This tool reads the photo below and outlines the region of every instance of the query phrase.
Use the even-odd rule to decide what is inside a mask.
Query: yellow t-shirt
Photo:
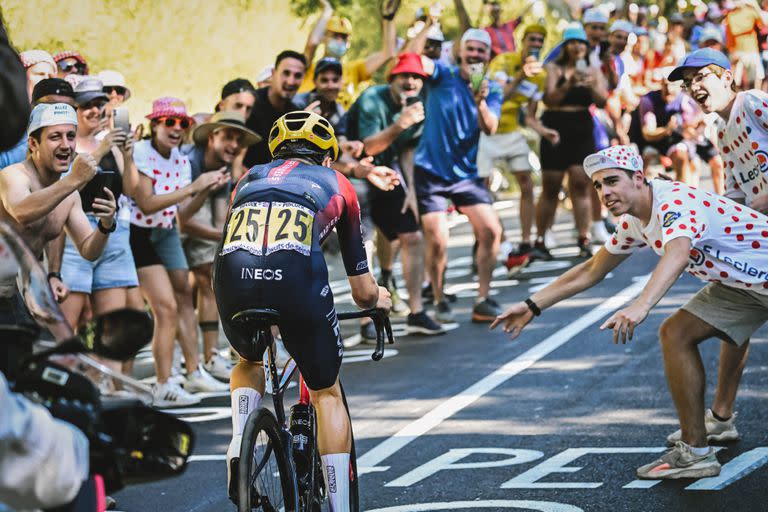
[[[502,104],[502,110],[497,133],[509,133],[519,129],[519,118],[521,106],[528,103],[533,92],[543,94],[547,74],[543,71],[532,78],[523,80],[514,94]],[[522,68],[521,51],[512,53],[504,53],[497,56],[489,63],[488,75],[492,80],[497,73],[502,72],[511,78],[519,73]]]
[[[358,59],[342,63],[342,70],[343,86],[337,101],[346,111],[357,98],[362,91],[366,89],[372,77],[367,70],[364,59]],[[312,62],[299,89],[299,93],[310,91],[314,89],[314,73],[317,62]]]
[[[759,52],[757,33],[763,26],[762,19],[758,11],[751,7],[745,6],[732,11],[727,16],[725,20],[727,32],[726,45],[730,52],[755,53]]]

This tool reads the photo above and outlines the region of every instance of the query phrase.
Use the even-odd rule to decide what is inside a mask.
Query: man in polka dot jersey
[[[647,479],[678,478],[698,478],[719,475],[720,466],[713,449],[708,446],[703,407],[705,376],[697,345],[708,338],[718,337],[738,346],[744,344],[754,332],[768,320],[768,251],[768,217],[736,202],[680,183],[660,180],[646,181],[641,157],[629,146],[614,146],[585,158],[584,167],[605,206],[619,219],[616,232],[591,259],[573,268],[525,301],[510,306],[492,325],[504,324],[504,330],[514,337],[542,310],[595,285],[636,250],[648,246],[661,257],[648,283],[636,300],[626,308],[615,312],[600,328],[614,330],[614,343],[632,338],[635,329],[685,271],[710,283],[663,323],[659,333],[669,387],[680,418],[681,433],[673,448],[658,459],[637,469],[637,477]]]

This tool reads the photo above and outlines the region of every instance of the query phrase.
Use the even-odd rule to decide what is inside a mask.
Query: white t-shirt
[[[725,176],[725,197],[749,204],[756,198],[768,193],[768,94],[757,90],[749,90],[737,94],[727,124],[719,115],[715,125],[717,146],[724,162]]]
[[[160,195],[169,193],[184,187],[191,182],[191,168],[188,158],[180,153],[179,148],[173,148],[169,158],[165,158],[152,147],[150,140],[141,140],[135,144],[133,157],[135,165],[140,172],[152,179],[155,194]],[[131,201],[131,224],[143,227],[161,227],[169,229],[173,227],[175,216],[178,209],[176,204],[150,215],[144,214],[133,199]]]
[[[606,242],[605,247],[611,254],[628,254],[641,247],[650,246],[658,255],[663,255],[665,244],[678,237],[690,237],[692,246],[687,272],[704,281],[720,282],[725,285],[768,295],[768,217],[726,198],[676,182],[653,180],[651,184],[653,197],[652,215],[648,225],[644,226],[638,218],[625,214],[619,219],[615,234]]]

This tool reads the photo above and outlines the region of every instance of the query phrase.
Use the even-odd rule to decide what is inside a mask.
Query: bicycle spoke
[[[260,432],[255,442],[253,456],[253,465],[254,469],[250,479],[250,487],[253,498],[252,503],[265,512],[274,512],[280,510],[285,511],[285,499],[280,481],[280,475],[275,456],[275,452],[269,439],[265,432]]]

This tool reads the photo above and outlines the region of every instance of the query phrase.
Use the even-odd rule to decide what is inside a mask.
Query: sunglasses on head
[[[82,63],[78,62],[67,62],[63,61],[58,63],[59,69],[64,72],[67,72],[73,69],[77,71],[81,74],[84,74],[85,67]]]
[[[187,118],[167,117],[162,117],[157,119],[159,123],[163,123],[166,127],[170,128],[179,127],[182,129],[186,129],[190,127],[190,122]]]
[[[113,91],[119,95],[124,96],[125,96],[126,92],[126,88],[121,86],[105,86],[104,85],[103,90],[106,94],[110,95]]]

